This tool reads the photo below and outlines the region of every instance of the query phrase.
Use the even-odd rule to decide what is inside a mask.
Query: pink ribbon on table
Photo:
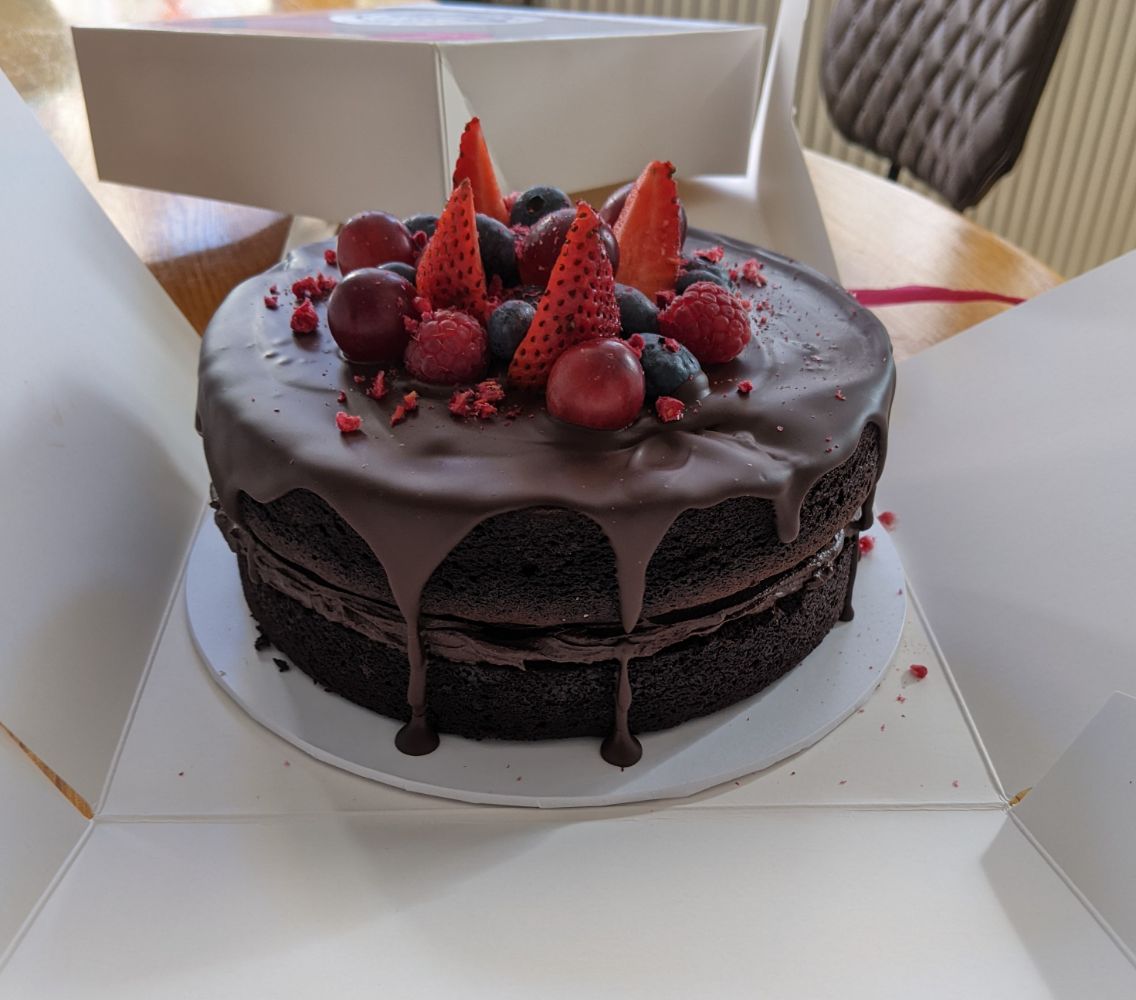
[[[908,285],[893,288],[877,289],[848,289],[849,293],[862,305],[867,307],[926,302],[956,302],[993,301],[1016,305],[1026,300],[1021,298],[983,290],[963,290],[921,285]]]

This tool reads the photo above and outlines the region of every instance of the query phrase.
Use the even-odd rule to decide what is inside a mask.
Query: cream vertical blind
[[[1029,252],[1066,277],[1076,275],[1136,247],[1136,0],[1079,0],[1021,155],[1012,172],[997,183],[981,204],[965,214]],[[830,124],[819,84],[824,28],[834,0],[812,0],[797,88],[797,117],[803,145],[883,175],[887,162],[844,141]],[[534,5],[586,11],[774,24],[778,0],[535,0]],[[925,194],[935,195],[905,173],[900,181]]]

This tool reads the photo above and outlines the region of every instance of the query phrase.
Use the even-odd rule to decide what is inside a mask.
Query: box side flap
[[[821,212],[804,160],[793,116],[793,100],[808,3],[780,4],[768,66],[753,127],[745,172],[738,176],[706,176],[679,183],[687,213],[694,225],[735,236],[795,258],[838,280],[836,264]]]
[[[65,860],[77,844],[88,824],[87,820],[50,784],[10,737],[0,730],[0,842],[0,966],[6,951]]]
[[[364,44],[334,38],[209,34],[171,31],[75,29],[74,36],[99,173],[104,179],[232,201],[321,218],[342,219],[366,208],[383,208],[399,215],[428,210],[440,201],[436,172],[423,167],[438,162],[438,110],[435,54],[431,46],[376,42]]]
[[[0,160],[0,212],[7,228],[0,244],[0,268],[18,283],[19,293],[5,298],[5,339],[18,346],[0,368],[0,465],[5,471],[0,507],[0,720],[88,802],[96,803],[203,500],[206,474],[193,424],[197,336],[55,149],[10,85],[0,76],[0,130],[5,138],[5,155]]]
[[[521,189],[540,183],[553,183],[573,191],[620,182],[637,176],[649,159],[666,158],[675,163],[682,175],[744,170],[759,88],[763,31],[736,33],[689,33],[644,37],[605,37],[586,40],[535,40],[524,45],[503,42],[478,45],[443,43],[440,47],[471,112],[482,116],[495,160],[511,186]]]
[[[1136,954],[1136,857],[1131,846],[1136,825],[1136,698],[1117,693],[1113,695],[1031,792],[1015,809],[1014,815],[1050,859],[1071,882],[1121,942],[1134,962]]]
[[[900,365],[887,465],[876,508],[891,508],[900,520],[894,536],[928,617],[1006,790],[1011,793],[1035,783],[1113,690],[1136,691],[1136,632],[1132,625],[1132,567],[1136,562],[1136,535],[1127,527],[1136,493],[1136,438],[1132,433],[1132,373],[1136,368],[1136,340],[1132,338],[1131,290],[1136,281],[1136,253],[1132,253],[988,321]]]

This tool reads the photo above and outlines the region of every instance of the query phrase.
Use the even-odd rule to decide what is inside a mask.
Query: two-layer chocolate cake
[[[440,733],[521,740],[601,736],[606,759],[625,766],[639,758],[635,733],[673,726],[751,696],[800,662],[850,610],[859,532],[870,523],[873,489],[882,467],[895,370],[883,327],[833,283],[799,264],[712,234],[691,231],[679,250],[682,222],[669,171],[652,164],[626,199],[602,213],[614,217],[615,253],[603,222],[585,206],[571,209],[541,283],[530,252],[542,216],[515,218],[555,195],[494,200],[476,184],[459,183],[442,217],[407,220],[412,248],[382,270],[400,285],[366,267],[349,282],[333,263],[354,252],[350,227],[337,245],[308,246],[234,291],[211,323],[202,346],[198,418],[217,498],[217,520],[238,557],[247,602],[266,635],[292,662],[335,693],[406,724],[397,742],[408,753],[429,752]],[[406,335],[396,347],[360,348],[359,328],[386,323],[393,308]],[[511,246],[486,249],[503,230]]]

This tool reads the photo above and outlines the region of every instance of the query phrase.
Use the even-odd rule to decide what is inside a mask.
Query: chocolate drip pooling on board
[[[400,741],[415,750],[432,742],[425,695],[429,639],[418,636],[418,609],[431,573],[476,525],[500,513],[537,507],[561,507],[588,516],[602,527],[615,553],[623,633],[634,644],[643,606],[646,566],[674,520],[685,510],[748,495],[771,501],[781,542],[797,538],[804,496],[825,473],[850,458],[867,423],[879,427],[881,468],[895,374],[890,343],[879,321],[826,279],[799,264],[749,246],[692,229],[684,252],[721,244],[726,268],[752,257],[761,262],[768,287],[742,286],[754,301],[754,340],[737,360],[708,371],[708,391],[675,423],[665,425],[647,413],[622,432],[596,432],[557,423],[537,401],[522,402],[522,416],[508,423],[454,420],[446,409],[449,389],[397,381],[391,398],[412,387],[420,392],[420,409],[399,427],[389,427],[389,407],[366,397],[354,378],[365,373],[344,362],[326,329],[326,303],[315,303],[320,323],[314,335],[292,336],[288,309],[266,310],[262,301],[271,283],[287,289],[297,278],[329,270],[322,257],[330,242],[301,248],[268,273],[249,280],[232,292],[206,330],[201,356],[198,413],[209,469],[224,513],[237,520],[241,493],[266,504],[298,489],[316,493],[362,538],[382,565],[405,623],[412,719]],[[362,432],[340,436],[333,418],[340,407],[363,418]],[[755,385],[746,397],[735,391],[743,378]],[[859,522],[871,524],[870,497]]]

